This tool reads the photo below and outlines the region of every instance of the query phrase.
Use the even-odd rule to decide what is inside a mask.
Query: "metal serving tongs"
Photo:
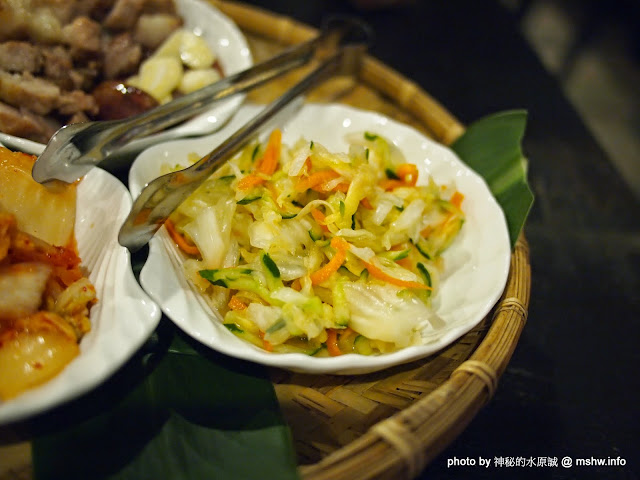
[[[355,19],[336,17],[326,22],[318,36],[309,41],[288,49],[282,53],[270,59],[238,73],[234,74],[208,86],[131,118],[122,120],[87,122],[67,125],[61,128],[52,136],[45,149],[38,157],[32,170],[32,176],[37,182],[44,183],[57,179],[72,184],[91,169],[135,139],[149,135],[174,125],[206,110],[213,103],[236,94],[248,91],[308,62],[321,51],[325,50],[353,34],[359,28],[362,35],[368,29]]]
[[[361,61],[371,40],[371,34],[367,26],[357,21],[346,19],[339,19],[340,33],[334,36],[333,41],[326,45],[328,49],[319,49],[316,56],[320,58],[318,66],[298,83],[269,105],[212,151],[188,168],[159,177],[152,181],[141,191],[119,233],[119,243],[132,251],[137,250],[148,243],[172,212],[212,174],[266,127],[274,121],[279,112],[285,113],[285,107],[308,90],[331,76],[340,75],[355,75],[359,69]]]

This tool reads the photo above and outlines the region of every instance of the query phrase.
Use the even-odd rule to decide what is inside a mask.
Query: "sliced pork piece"
[[[101,61],[97,60],[90,60],[81,66],[77,66],[69,72],[69,74],[76,88],[80,88],[85,91],[90,91],[95,85],[96,80],[101,76],[102,70],[102,66]]]
[[[43,73],[44,77],[51,81],[64,90],[71,90],[82,87],[82,79],[78,79],[74,76],[73,63],[69,49],[62,46],[59,45],[42,49],[43,67]]]
[[[70,92],[63,92],[59,98],[59,102],[56,109],[63,115],[75,115],[76,113],[85,112],[93,117],[98,113],[99,109],[98,105],[94,97],[80,90],[75,90]]]
[[[134,41],[131,35],[127,32],[116,36],[108,42],[104,49],[104,74],[105,78],[110,80],[120,78],[134,74],[137,70],[142,58],[142,47]]]
[[[49,139],[58,128],[50,125],[40,117],[32,114],[23,110],[19,110],[0,101],[0,131],[12,135],[33,140],[42,143],[47,143]]]
[[[3,101],[10,105],[25,107],[36,114],[45,115],[49,113],[56,107],[60,93],[60,88],[51,82],[35,77],[28,73],[22,74],[13,74],[4,71],[0,71],[0,101]]]
[[[146,0],[116,0],[115,4],[103,23],[107,28],[115,30],[129,30],[134,27],[143,8]]]
[[[142,13],[168,13],[177,16],[177,12],[176,7],[174,0],[145,0]]]
[[[86,16],[95,20],[101,23],[111,10],[116,0],[83,0],[80,2],[76,2],[76,16]]]
[[[86,17],[79,17],[63,27],[62,33],[65,44],[70,46],[72,58],[82,59],[94,57],[99,54],[101,47],[101,26],[96,22]]]
[[[0,44],[0,68],[9,72],[15,72],[19,73],[26,72],[34,73],[40,70],[43,61],[41,52],[39,48],[27,42],[21,41],[8,41]]]

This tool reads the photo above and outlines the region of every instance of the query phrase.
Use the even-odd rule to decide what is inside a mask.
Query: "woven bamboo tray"
[[[299,473],[304,480],[401,479],[413,479],[461,433],[485,403],[490,400],[517,344],[527,318],[531,278],[528,243],[521,235],[512,253],[510,272],[505,290],[498,303],[479,325],[447,348],[425,359],[371,374],[354,376],[308,375],[274,369],[270,371],[276,394],[286,420],[290,426],[298,459]],[[381,113],[412,126],[431,138],[448,145],[464,132],[464,127],[439,103],[415,84],[369,55],[357,80],[334,79],[317,88],[307,96],[308,101],[341,103]],[[255,62],[266,59],[288,46],[307,40],[317,33],[315,29],[288,18],[237,2],[208,0],[236,23],[247,37]],[[27,480],[32,478],[29,444],[0,447],[0,458],[13,460],[6,468],[0,468],[0,480]],[[305,74],[301,69],[251,92],[247,100],[258,103],[265,103],[275,98]]]

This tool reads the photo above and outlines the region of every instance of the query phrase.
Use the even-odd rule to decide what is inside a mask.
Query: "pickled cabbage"
[[[35,157],[0,147],[0,402],[14,397],[49,380],[60,372],[75,357],[80,353],[79,342],[91,328],[89,313],[96,300],[96,291],[83,270],[76,249],[74,230],[76,201],[76,185],[59,185],[52,190],[35,182],[30,173]]]
[[[281,143],[279,132],[273,132],[267,141],[250,144],[212,176],[171,215],[172,233],[177,245],[195,245],[198,249],[185,251],[184,274],[220,313],[228,330],[266,351],[303,353],[319,356],[337,355],[346,353],[381,354],[421,343],[423,333],[441,327],[441,321],[432,314],[431,303],[438,292],[439,277],[445,265],[441,255],[456,238],[465,220],[462,205],[465,196],[452,185],[439,185],[431,178],[419,178],[419,170],[398,148],[378,133],[363,132],[349,136],[348,152],[333,152],[313,140],[302,138],[290,146]]]

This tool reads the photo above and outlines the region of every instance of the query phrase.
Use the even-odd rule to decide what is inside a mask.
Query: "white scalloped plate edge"
[[[335,151],[346,151],[345,135],[350,132],[372,131],[382,134],[402,150],[409,161],[417,163],[422,177],[430,173],[438,183],[454,182],[465,197],[464,208],[467,218],[459,236],[444,256],[446,267],[440,291],[434,302],[434,311],[447,325],[424,345],[408,347],[393,353],[376,356],[345,355],[327,358],[317,358],[299,354],[275,354],[264,351],[234,336],[219,322],[220,316],[212,311],[196,291],[190,287],[180,269],[181,256],[162,228],[150,243],[150,254],[139,278],[143,287],[158,303],[168,317],[190,336],[213,349],[230,356],[263,364],[307,373],[358,374],[379,370],[428,356],[445,347],[476,326],[496,303],[503,291],[508,277],[511,249],[504,215],[483,179],[468,167],[449,149],[426,137],[412,127],[399,123],[383,115],[340,105],[305,104],[283,127],[283,142],[291,144],[301,136],[318,142]],[[153,147],[140,154],[132,166],[129,179],[132,196],[136,197],[145,184],[157,175],[161,164],[186,163],[186,155],[191,151],[204,155],[256,114],[262,107],[246,104],[223,130],[207,137],[195,140],[180,140]]]
[[[92,329],[82,340],[80,346],[81,353],[59,374],[44,384],[5,402],[0,402],[0,424],[21,420],[58,406],[87,392],[105,381],[137,351],[156,328],[161,316],[160,308],[142,289],[133,275],[129,251],[118,244],[117,237],[120,227],[130,210],[132,202],[129,192],[119,180],[104,170],[93,168],[78,185],[78,201],[75,230],[81,263],[89,270],[89,278],[96,288],[98,302],[91,310]]]

